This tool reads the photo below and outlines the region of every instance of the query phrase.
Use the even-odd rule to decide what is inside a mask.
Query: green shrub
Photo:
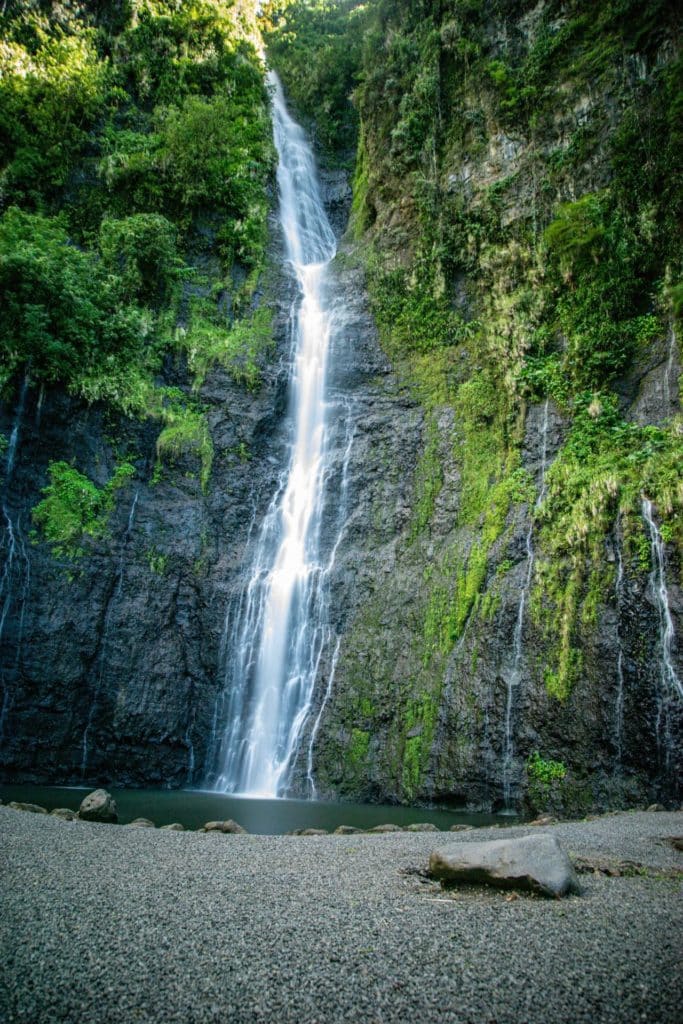
[[[195,388],[199,388],[203,382],[209,369],[216,364],[224,367],[235,381],[250,390],[256,390],[260,384],[264,360],[273,349],[272,312],[264,305],[246,317],[235,321],[229,326],[209,302],[197,301],[192,306],[189,328],[176,332],[176,345],[186,354],[189,368],[193,375]]]
[[[123,297],[128,301],[137,301],[161,304],[169,298],[175,281],[182,266],[177,250],[177,229],[164,217],[158,214],[135,214],[119,220],[107,218],[102,222],[99,235],[99,246],[105,268],[120,279],[120,286]]]
[[[542,758],[538,751],[534,751],[530,756],[527,762],[527,771],[529,778],[547,784],[564,779],[566,775],[567,770],[563,762]]]
[[[0,351],[7,380],[22,365],[30,365],[32,378],[37,381],[71,381],[78,372],[110,355],[125,353],[128,359],[137,354],[146,332],[144,318],[140,310],[121,301],[117,279],[105,276],[96,258],[71,246],[62,220],[27,213],[12,207],[0,219],[0,300],[4,311],[0,324]]]
[[[116,491],[135,475],[135,468],[128,462],[120,464],[107,484],[100,488],[65,461],[50,462],[48,469],[50,482],[42,491],[44,498],[33,508],[32,518],[57,555],[75,558],[84,553],[82,542],[84,537],[101,538],[106,534],[110,515],[114,506]]]
[[[200,464],[200,472],[199,476],[202,489],[206,490],[210,476],[213,458],[213,446],[206,419],[202,413],[185,407],[173,407],[166,410],[164,414],[165,425],[158,437],[156,445],[158,459],[161,464],[164,460],[175,461],[188,456],[198,457]]]

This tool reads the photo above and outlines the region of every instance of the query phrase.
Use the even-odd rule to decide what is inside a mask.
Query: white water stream
[[[617,639],[617,687],[615,703],[615,741],[616,751],[615,768],[620,768],[623,754],[624,696],[624,686],[625,682],[624,667],[624,653],[620,623],[622,614],[624,581],[624,569],[622,551],[621,538],[618,531],[615,540],[617,567],[615,583],[615,593],[617,617],[616,633]]]
[[[642,501],[642,514],[648,529],[651,546],[651,560],[650,587],[659,616],[659,661],[660,691],[657,698],[657,714],[656,725],[658,745],[662,748],[667,767],[670,763],[672,754],[672,742],[669,728],[670,708],[672,701],[683,700],[683,684],[676,670],[673,659],[673,650],[675,639],[674,628],[670,610],[666,574],[666,556],[664,542],[654,517],[652,502],[643,496]]]
[[[218,791],[263,796],[280,796],[287,790],[290,772],[311,713],[314,684],[324,657],[328,657],[332,638],[327,613],[329,577],[344,522],[337,523],[337,538],[328,557],[322,555],[321,535],[326,484],[329,476],[329,421],[341,404],[327,400],[327,367],[334,316],[326,295],[326,270],[336,251],[336,241],[322,204],[312,152],[302,130],[288,114],[279,80],[272,74],[274,137],[279,157],[278,174],[280,217],[288,260],[299,287],[291,310],[290,445],[288,462],[259,531],[252,541],[251,571],[248,585],[235,607],[229,608],[224,637],[224,686],[215,709],[212,749],[209,755],[209,784]],[[312,727],[308,757],[308,779],[313,792],[312,748],[325,700]],[[331,687],[336,657],[329,663],[327,692]],[[347,426],[348,446],[353,438],[348,434],[349,408],[341,412]]]
[[[519,689],[522,677],[523,653],[523,632],[524,616],[532,581],[535,555],[533,541],[534,518],[532,513],[526,537],[525,546],[527,558],[527,564],[524,582],[520,595],[513,637],[513,650],[512,665],[506,676],[507,694],[506,701],[504,747],[502,770],[504,808],[511,809],[511,799],[512,776],[514,763],[513,707],[516,693]],[[534,513],[546,497],[547,444],[549,420],[549,400],[545,400],[541,432],[541,454],[540,487],[534,506]]]
[[[12,512],[11,487],[27,395],[30,384],[27,373],[21,387],[14,421],[7,448],[5,460],[3,493],[0,505],[0,528],[2,535],[0,542],[0,551],[4,557],[0,579],[0,647],[6,629],[10,612],[13,606],[18,607],[18,617],[14,660],[11,667],[5,666],[0,670],[1,699],[0,704],[0,746],[3,739],[11,701],[11,682],[16,679],[19,669],[24,628],[26,603],[30,585],[30,564],[29,549],[21,523],[20,513]]]

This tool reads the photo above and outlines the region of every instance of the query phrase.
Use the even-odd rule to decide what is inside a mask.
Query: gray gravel
[[[0,808],[0,1022],[183,1022],[364,1022],[507,1024],[576,1024],[580,1022],[673,1022],[679,1017],[681,994],[681,883],[662,874],[683,860],[662,837],[683,834],[682,813],[631,813],[547,827],[573,854],[636,860],[651,867],[646,876],[610,878],[583,875],[584,894],[558,902],[479,889],[447,894],[404,869],[425,867],[432,847],[501,836],[495,829],[464,833],[283,837],[174,833],[59,820]],[[519,827],[510,834],[534,834],[542,830]]]

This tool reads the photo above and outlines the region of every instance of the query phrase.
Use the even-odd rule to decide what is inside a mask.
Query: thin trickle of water
[[[664,386],[665,400],[668,407],[676,404],[678,385],[678,377],[675,371],[675,359],[677,351],[677,338],[673,321],[672,319],[669,326],[668,347],[668,358],[667,365],[664,377]],[[670,408],[666,410],[669,412]]]
[[[326,382],[333,315],[326,302],[326,269],[336,250],[335,239],[322,204],[312,152],[300,127],[288,116],[280,83],[272,74],[274,138],[279,157],[278,176],[281,221],[287,257],[299,286],[291,311],[290,456],[253,547],[249,584],[226,619],[224,654],[224,685],[216,705],[213,730],[216,740],[208,781],[219,791],[276,797],[286,791],[294,759],[310,712],[313,689],[323,653],[330,641],[327,607],[329,561],[324,563],[321,546],[325,485],[329,472],[329,414],[333,406],[326,403]]]
[[[617,616],[616,634],[617,638],[617,685],[615,701],[615,719],[614,723],[616,756],[614,765],[617,769],[621,766],[623,751],[624,692],[624,653],[620,625],[623,602],[624,572],[621,539],[618,532],[615,541],[617,568],[615,580],[615,596]]]
[[[12,606],[19,608],[14,661],[10,668],[5,667],[0,672],[0,685],[2,689],[2,698],[0,702],[0,747],[3,742],[6,724],[11,704],[11,681],[18,676],[25,620],[26,603],[30,587],[30,559],[19,512],[15,516],[12,510],[11,489],[27,395],[30,385],[29,376],[26,372],[20,390],[18,403],[5,457],[3,495],[0,504],[2,535],[0,550],[4,556],[0,578],[0,647],[8,621]]]
[[[663,539],[654,517],[652,502],[643,495],[642,502],[642,515],[648,529],[651,547],[651,571],[649,579],[650,589],[658,611],[659,621],[659,667],[660,685],[657,700],[657,711],[656,726],[658,745],[664,748],[664,757],[668,768],[672,754],[672,742],[669,729],[669,711],[672,700],[683,700],[683,685],[673,662],[673,650],[675,635],[670,609],[666,575],[666,554]]]
[[[524,582],[520,595],[513,637],[513,651],[512,666],[506,677],[507,686],[505,720],[504,749],[502,769],[503,797],[506,808],[510,808],[511,798],[512,776],[514,761],[513,711],[515,694],[521,683],[523,656],[523,632],[524,616],[533,576],[534,558],[533,536],[534,520],[532,515],[525,541],[527,564]],[[546,496],[547,445],[549,420],[549,399],[545,400],[541,433],[541,454],[540,487],[534,507],[534,511],[539,508]]]
[[[312,727],[310,735],[307,756],[307,780],[310,799],[317,799],[317,789],[315,783],[313,769],[313,757],[315,744],[324,712],[332,693],[339,655],[341,638],[337,637],[329,671],[327,684],[321,705]]]
[[[345,400],[344,404],[346,415],[345,421],[346,433],[337,516],[337,535],[325,572],[325,587],[326,591],[336,559],[337,552],[344,535],[347,519],[347,504],[349,484],[348,473],[355,432],[353,411],[349,402]],[[315,744],[324,712],[332,693],[340,651],[341,638],[337,636],[331,660],[326,687],[321,704],[310,731],[307,755],[307,781],[310,798],[315,800],[317,793],[313,770],[313,759]],[[328,627],[325,646],[329,646],[331,631]]]
[[[98,674],[96,686],[90,705],[81,743],[81,777],[85,779],[90,752],[89,745],[89,737],[97,712],[102,688],[108,645],[109,632],[114,609],[121,595],[125,568],[126,551],[133,530],[135,515],[140,491],[136,489],[127,520],[127,525],[121,543],[116,572],[116,581],[113,593],[109,600],[105,617],[98,663]]]

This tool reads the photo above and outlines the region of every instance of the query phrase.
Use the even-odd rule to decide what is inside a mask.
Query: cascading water
[[[527,567],[523,586],[520,595],[513,637],[513,650],[512,665],[506,676],[507,693],[506,700],[504,746],[502,773],[503,797],[506,810],[511,808],[512,774],[514,763],[513,710],[515,694],[521,683],[523,652],[523,631],[524,615],[533,576],[534,558],[533,535],[534,521],[532,515],[526,537],[525,546],[527,558]],[[547,442],[549,419],[549,401],[545,400],[541,433],[541,455],[540,488],[534,507],[534,511],[539,508],[546,496]]]
[[[0,576],[0,647],[8,623],[11,609],[14,605],[18,610],[15,651],[13,663],[0,669],[0,685],[2,689],[2,698],[0,702],[0,746],[3,739],[11,701],[10,684],[19,672],[26,606],[30,583],[30,558],[19,513],[13,514],[11,498],[11,487],[27,395],[31,383],[26,373],[21,387],[14,421],[7,448],[5,461],[3,494],[0,504],[2,539],[0,543],[0,550],[4,555],[3,567]]]
[[[623,602],[624,578],[624,569],[622,551],[621,538],[618,531],[615,542],[617,564],[615,582],[615,594],[617,617],[616,635],[617,639],[617,684],[615,702],[615,719],[614,724],[616,753],[615,762],[615,769],[620,769],[623,751],[624,694],[625,677],[624,672],[624,652],[620,625]]]
[[[669,605],[669,599],[666,578],[666,556],[664,542],[654,517],[652,502],[644,496],[642,502],[642,514],[648,529],[651,547],[651,558],[650,589],[658,611],[659,621],[659,671],[660,691],[657,697],[657,713],[656,726],[658,745],[664,748],[664,759],[668,769],[672,754],[672,743],[670,733],[670,712],[672,701],[683,700],[683,683],[677,673],[673,659],[673,648],[675,637],[674,628]]]
[[[329,475],[329,420],[340,404],[328,399],[326,379],[334,316],[325,296],[327,266],[336,253],[336,242],[321,200],[312,152],[300,127],[288,116],[279,80],[271,74],[274,87],[273,110],[275,144],[279,155],[278,177],[281,222],[288,259],[299,287],[291,312],[290,447],[289,460],[252,547],[251,577],[236,606],[228,609],[223,647],[224,687],[216,704],[209,784],[219,791],[276,797],[286,791],[292,766],[310,713],[315,679],[332,639],[327,616],[328,582],[338,542],[332,543],[330,556],[324,559],[321,538],[326,485]],[[341,416],[348,423],[348,409]],[[312,764],[309,750],[309,780]]]

